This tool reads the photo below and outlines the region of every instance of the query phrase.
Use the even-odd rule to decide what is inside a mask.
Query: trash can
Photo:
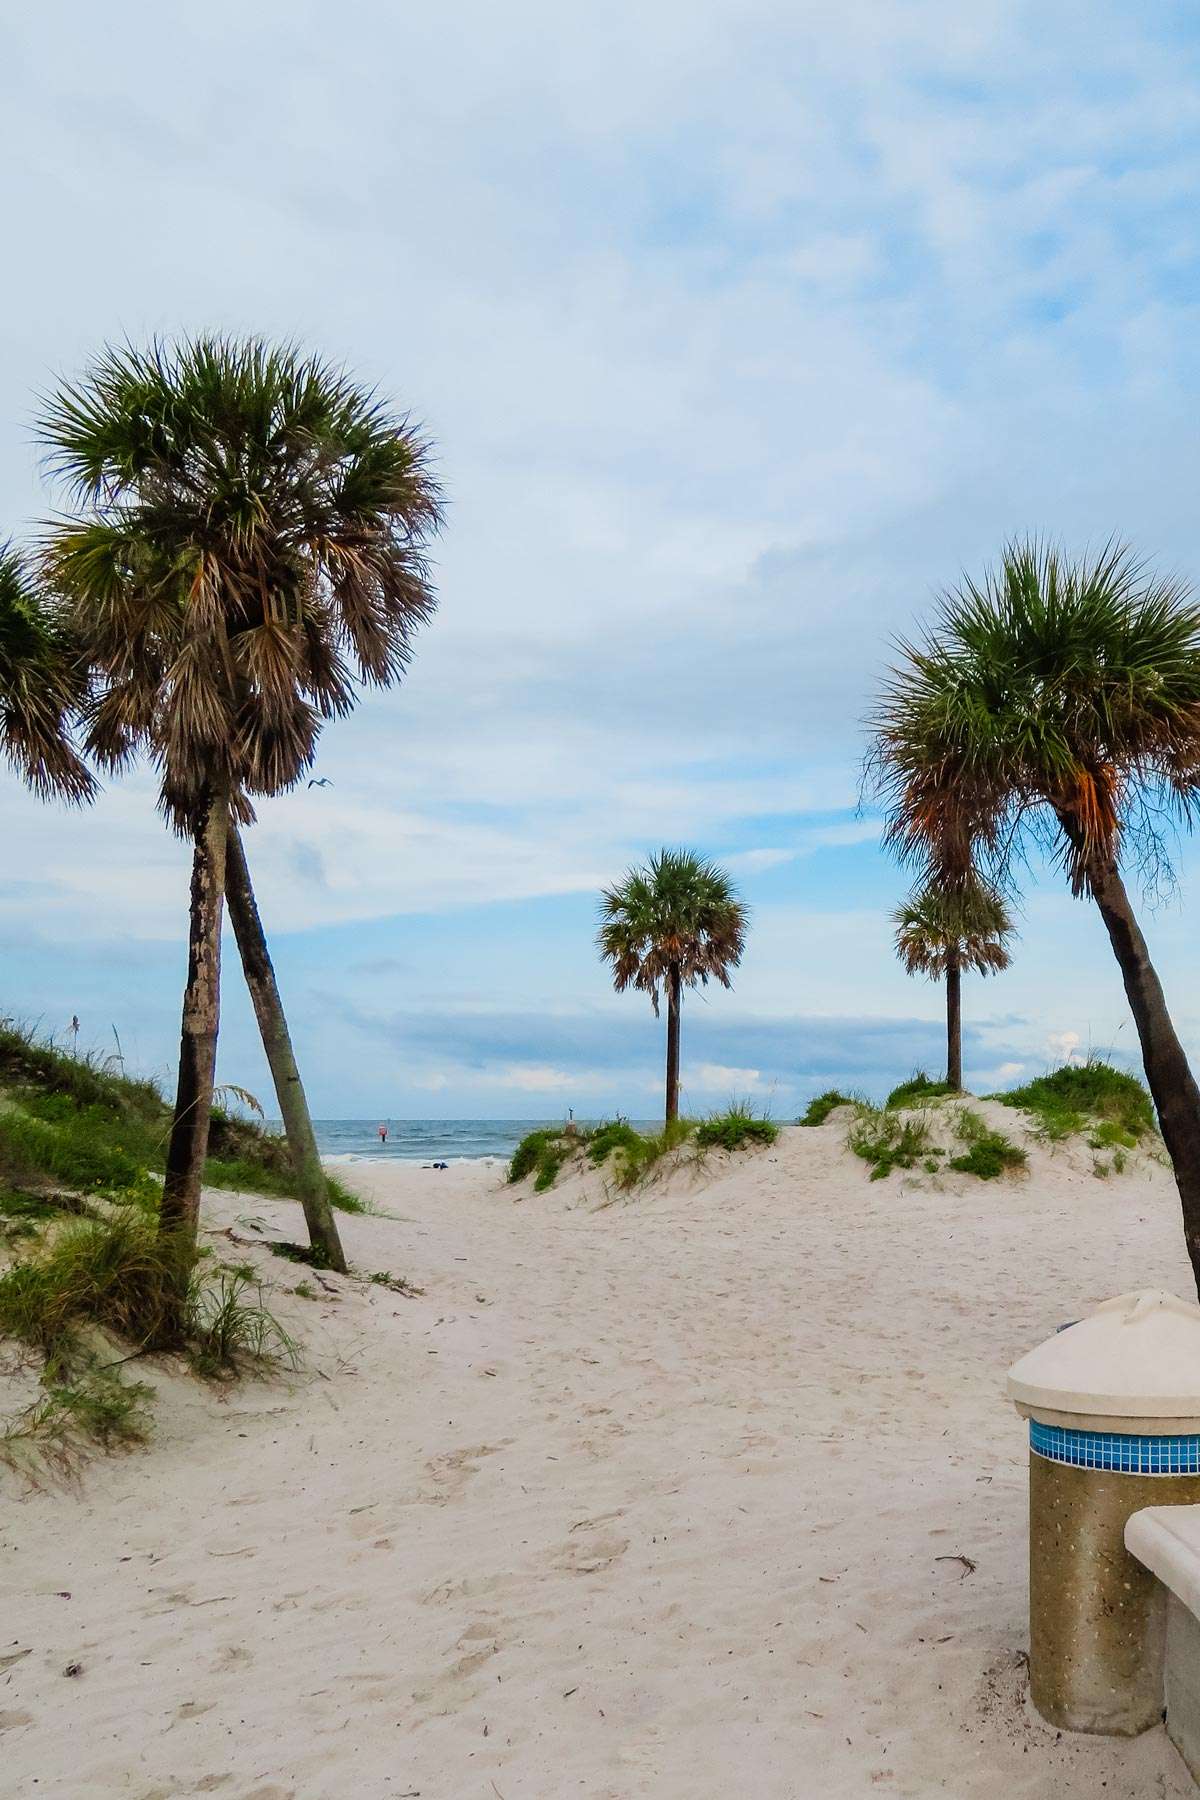
[[[1127,1518],[1142,1507],[1200,1503],[1200,1307],[1164,1291],[1122,1294],[1020,1358],[1008,1374],[1008,1393],[1029,1424],[1030,1675],[1033,1704],[1050,1724],[1078,1731],[1133,1736],[1161,1720],[1167,1593],[1123,1545]]]

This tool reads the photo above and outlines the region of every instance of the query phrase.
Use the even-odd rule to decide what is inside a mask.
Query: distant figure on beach
[[[378,1134],[381,1144],[386,1144],[388,1133],[388,1129],[386,1125],[382,1123],[377,1128]]]

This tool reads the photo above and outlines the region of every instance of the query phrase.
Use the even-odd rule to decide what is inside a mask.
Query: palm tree
[[[749,914],[726,872],[691,851],[664,849],[649,858],[646,868],[631,870],[620,884],[602,892],[597,943],[602,958],[612,964],[614,987],[619,993],[631,987],[650,993],[655,1016],[659,1016],[660,988],[667,998],[666,1094],[665,1117],[668,1125],[679,1116],[680,1018],[683,988],[707,984],[710,978],[730,988],[729,971],[741,961]]]
[[[311,765],[323,723],[352,709],[357,682],[384,687],[407,667],[413,634],[434,608],[423,549],[440,522],[440,496],[424,442],[408,422],[321,360],[255,340],[203,339],[104,352],[79,383],[63,387],[43,411],[40,429],[52,470],[67,483],[78,513],[47,529],[45,570],[87,652],[94,685],[85,744],[102,767],[116,770],[147,753],[160,774],[160,806],[172,826],[193,844],[188,976],[184,999],[179,1082],[163,1192],[161,1226],[194,1241],[212,1098],[219,1013],[219,949],[229,827],[253,822],[253,798],[291,788]],[[309,1228],[337,1267],[344,1261],[325,1192],[306,1201]]]
[[[84,700],[87,682],[76,651],[49,596],[42,590],[18,552],[9,544],[0,546],[0,750],[14,771],[42,798],[60,798],[77,805],[93,798],[97,785],[72,744],[70,730]]]
[[[957,890],[928,885],[912,894],[894,914],[896,952],[907,973],[945,981],[947,1012],[947,1085],[957,1091],[962,1087],[960,974],[965,970],[985,975],[1008,968],[1011,959],[1003,941],[1013,930],[1012,920],[999,892],[977,878]]]
[[[942,886],[962,888],[977,858],[997,885],[1030,841],[1057,858],[1075,895],[1093,898],[1109,936],[1137,1029],[1145,1070],[1181,1198],[1186,1242],[1200,1288],[1200,1093],[1176,1032],[1121,872],[1131,856],[1149,876],[1170,877],[1170,864],[1159,826],[1165,808],[1189,824],[1196,808],[1200,753],[1200,611],[1183,584],[1150,575],[1122,545],[1072,563],[1053,547],[1029,540],[1008,546],[998,569],[943,596],[933,628],[919,645],[905,644],[876,709],[868,768],[887,809],[886,842]]]

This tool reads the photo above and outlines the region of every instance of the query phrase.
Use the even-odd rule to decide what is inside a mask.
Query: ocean
[[[519,1141],[531,1130],[562,1125],[562,1118],[519,1120],[426,1120],[373,1118],[361,1120],[313,1120],[318,1144],[323,1156],[428,1161],[472,1160],[487,1157],[510,1158]],[[387,1125],[387,1141],[382,1144],[377,1131],[380,1125]],[[633,1122],[639,1129],[654,1130],[658,1126]]]

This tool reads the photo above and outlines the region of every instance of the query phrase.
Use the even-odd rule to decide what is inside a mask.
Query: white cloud
[[[710,1093],[719,1091],[735,1097],[759,1086],[762,1079],[759,1069],[733,1067],[712,1063],[701,1063],[697,1067],[686,1069],[686,1089]]]
[[[591,1079],[577,1072],[536,1064],[510,1065],[497,1072],[489,1073],[488,1085],[530,1093],[557,1092],[579,1087],[581,1082]]]

